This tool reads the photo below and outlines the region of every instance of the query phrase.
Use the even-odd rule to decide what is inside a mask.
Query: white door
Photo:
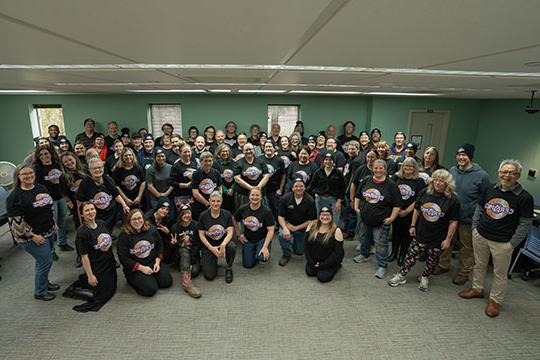
[[[418,147],[417,157],[421,157],[426,148],[432,146],[436,147],[439,151],[439,158],[443,160],[446,141],[447,131],[449,123],[450,111],[410,110],[408,137],[409,141],[417,143]]]

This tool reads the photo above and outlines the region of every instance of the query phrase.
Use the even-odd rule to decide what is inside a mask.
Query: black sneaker
[[[58,261],[59,259],[58,254],[57,256],[56,252],[52,252],[52,257],[53,261]]]
[[[59,247],[61,251],[72,251],[75,249],[68,244],[64,244],[66,245],[61,245],[57,246]]]
[[[290,255],[288,256],[282,256],[280,260],[279,261],[279,266],[284,266],[290,261],[291,257]]]
[[[51,291],[56,291],[60,289],[60,285],[51,283],[48,284],[48,289],[46,290]]]
[[[226,268],[225,273],[225,279],[226,283],[231,283],[233,280],[233,273],[231,268]]]
[[[50,301],[56,298],[55,294],[47,292],[46,294],[42,295],[34,295],[35,300]]]

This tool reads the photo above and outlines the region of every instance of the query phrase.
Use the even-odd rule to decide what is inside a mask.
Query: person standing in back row
[[[477,164],[472,162],[475,148],[473,144],[464,144],[457,149],[456,159],[457,165],[453,166],[449,171],[456,183],[456,190],[460,204],[460,219],[458,228],[458,232],[460,243],[460,256],[458,272],[453,279],[453,283],[457,285],[462,285],[466,283],[474,263],[473,252],[471,224],[476,205],[484,195],[489,185],[489,175]],[[451,247],[441,253],[440,261],[438,268],[434,271],[434,275],[438,275],[449,271],[451,261],[452,249]]]

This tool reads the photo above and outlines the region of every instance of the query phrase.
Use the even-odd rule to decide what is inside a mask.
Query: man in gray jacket
[[[485,194],[489,186],[489,175],[477,164],[472,162],[475,148],[473,144],[464,144],[457,149],[456,159],[457,165],[453,166],[449,171],[453,177],[456,184],[456,190],[460,203],[460,218],[458,232],[460,243],[460,258],[458,271],[452,282],[457,285],[462,285],[466,283],[473,266],[474,262],[472,242],[472,230],[471,225],[476,205]],[[449,271],[451,261],[452,247],[448,247],[441,255],[439,264],[434,273],[435,276]]]

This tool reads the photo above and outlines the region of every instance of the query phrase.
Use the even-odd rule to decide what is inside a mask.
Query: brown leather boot
[[[200,298],[202,295],[199,289],[195,287],[192,283],[191,278],[191,273],[188,271],[184,271],[186,272],[182,272],[182,285],[184,290],[187,294],[193,298]]]
[[[466,299],[479,298],[483,298],[484,296],[484,292],[482,291],[477,290],[473,288],[469,288],[460,292],[459,293],[458,295],[462,298]]]
[[[497,317],[499,314],[500,304],[497,303],[490,298],[488,301],[485,311],[486,315],[490,317]]]
[[[448,272],[449,270],[450,269],[446,269],[439,266],[437,266],[433,272],[432,274],[435,275],[440,275]]]

